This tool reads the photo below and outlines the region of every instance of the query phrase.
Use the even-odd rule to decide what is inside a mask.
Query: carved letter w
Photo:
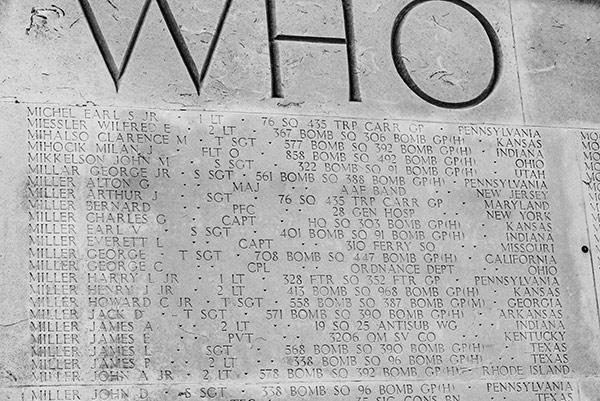
[[[226,0],[202,67],[200,73],[197,67],[169,5],[167,0],[145,0],[131,38],[128,44],[120,68],[116,63],[90,4],[89,0],[79,0],[82,9],[101,54],[111,75],[117,91],[121,80],[126,70],[147,15],[151,2],[156,1],[178,51],[199,95],[204,80],[206,76],[228,13],[233,0]]]

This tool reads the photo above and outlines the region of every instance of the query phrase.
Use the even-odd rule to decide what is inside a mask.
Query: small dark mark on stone
[[[294,107],[299,107],[306,102],[302,101],[303,102],[294,102],[290,101],[286,103],[279,102],[278,101],[277,106],[285,108],[291,107],[296,106]]]
[[[118,11],[119,9],[113,2],[112,0],[106,0],[112,7]]]
[[[28,321],[28,319],[23,319],[12,323],[4,324],[0,324],[0,327],[9,327],[17,325]]]

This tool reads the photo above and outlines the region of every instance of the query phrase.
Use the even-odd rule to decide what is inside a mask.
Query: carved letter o
[[[461,109],[471,107],[479,104],[489,97],[497,85],[500,77],[502,65],[502,54],[500,41],[495,31],[490,23],[479,11],[469,4],[462,0],[414,0],[405,7],[396,17],[392,31],[391,44],[392,57],[396,68],[399,74],[407,86],[416,94],[424,100],[436,106],[449,109]],[[431,1],[443,1],[452,3],[464,9],[474,16],[484,29],[491,44],[493,56],[493,71],[489,82],[485,89],[476,97],[467,101],[455,102],[448,102],[437,99],[424,92],[416,83],[412,78],[405,64],[401,49],[401,29],[408,15],[413,9],[419,5]]]

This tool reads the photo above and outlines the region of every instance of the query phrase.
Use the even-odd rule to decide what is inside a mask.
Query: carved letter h
[[[300,42],[339,45],[346,45],[347,52],[349,83],[350,101],[360,102],[361,98],[356,65],[355,42],[351,0],[342,0],[343,13],[345,34],[344,38],[333,37],[307,36],[277,34],[277,28],[275,0],[266,0],[267,25],[269,44],[269,49],[271,69],[271,79],[272,97],[277,98],[283,98],[279,50],[279,46],[278,42]]]

